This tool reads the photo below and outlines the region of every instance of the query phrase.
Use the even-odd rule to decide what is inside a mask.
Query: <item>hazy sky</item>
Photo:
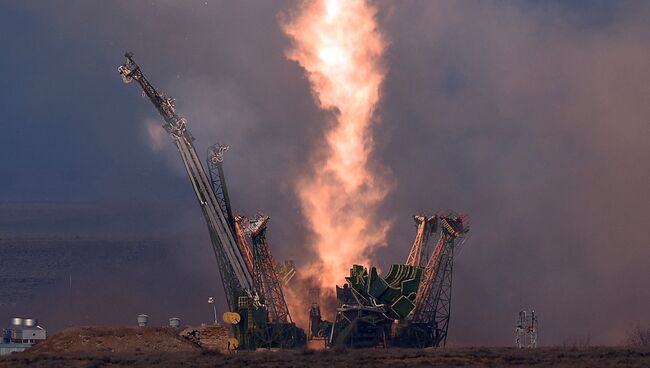
[[[650,320],[650,244],[647,233],[650,222],[650,47],[650,3],[639,1],[449,1],[378,1],[380,31],[390,43],[384,59],[388,71],[377,116],[375,161],[389,169],[394,188],[381,208],[380,217],[393,223],[388,245],[377,254],[380,266],[403,262],[416,232],[410,216],[417,212],[454,210],[469,214],[472,236],[456,258],[450,344],[511,345],[518,308],[534,308],[540,316],[540,343],[559,344],[589,337],[594,344],[617,344],[635,323]],[[115,70],[129,49],[156,87],[177,98],[177,109],[187,117],[201,155],[215,141],[231,144],[225,162],[233,204],[251,215],[260,208],[272,217],[269,234],[276,258],[307,262],[309,237],[293,189],[295,178],[305,171],[310,148],[319,144],[329,114],[316,108],[302,69],[283,55],[290,43],[278,25],[278,15],[294,7],[294,1],[129,1],[117,2],[83,1],[1,1],[0,6],[0,119],[2,148],[0,202],[41,202],[65,212],[71,202],[100,209],[97,222],[69,220],[65,232],[174,237],[171,247],[181,269],[192,269],[191,281],[203,284],[199,287],[183,286],[203,300],[205,290],[220,290],[203,221],[177,154],[159,124],[158,114],[134,85],[124,85]],[[145,258],[139,266],[161,277],[157,281],[183,287],[178,275]],[[109,292],[116,296],[127,279],[91,273],[88,277],[106,280]],[[52,217],[34,219],[41,230]],[[131,315],[113,318],[131,324]]]

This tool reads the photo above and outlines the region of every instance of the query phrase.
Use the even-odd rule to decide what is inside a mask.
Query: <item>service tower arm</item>
[[[235,231],[234,224],[234,217],[230,200],[223,167],[224,154],[231,146],[217,143],[208,148],[208,152],[206,161],[208,168],[209,175],[216,198],[232,229]]]
[[[445,345],[450,318],[453,262],[454,250],[462,244],[469,229],[461,217],[454,217],[444,216],[439,219],[440,237],[426,266],[415,302],[415,307],[409,316],[412,323],[426,325],[433,329],[433,346]]]
[[[133,53],[125,53],[126,62],[117,68],[126,84],[134,80],[140,85],[144,93],[152,102],[164,120],[163,126],[170,135],[177,147],[193,187],[210,232],[213,248],[223,277],[231,277],[235,280],[224,280],[224,285],[230,306],[233,307],[237,301],[234,297],[237,294],[256,294],[255,285],[238,245],[234,238],[231,225],[228,220],[228,215],[224,213],[216,197],[211,185],[211,181],[204,169],[193,145],[193,137],[187,129],[186,119],[179,116],[176,111],[174,104],[174,100],[157,91],[145,77],[140,68],[133,59]],[[240,290],[228,290],[229,283]]]
[[[413,217],[417,225],[417,230],[416,237],[407,258],[406,265],[422,267],[424,268],[428,261],[428,250],[427,246],[430,235],[436,231],[436,229],[438,218],[436,214],[429,217],[422,215],[415,215]]]
[[[254,268],[260,291],[264,294],[265,302],[269,311],[271,321],[275,323],[292,323],[292,321],[277,273],[275,267],[275,263],[266,235],[269,217],[260,213],[254,218],[250,220],[249,225],[246,229],[252,240],[252,248],[254,264]]]

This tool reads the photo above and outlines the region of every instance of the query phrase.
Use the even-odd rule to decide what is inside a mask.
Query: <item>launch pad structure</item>
[[[379,276],[375,267],[368,268],[354,264],[343,288],[337,286],[337,296],[339,306],[329,339],[330,345],[343,345],[353,347],[393,346],[418,348],[444,346],[446,341],[450,318],[453,262],[454,251],[462,244],[469,229],[463,217],[451,214],[444,216],[435,215],[427,217],[420,215],[414,216],[418,229],[416,237],[405,264],[392,264],[386,276]],[[428,239],[436,233],[440,234],[432,252],[428,251]]]
[[[273,258],[266,234],[270,217],[260,213],[252,217],[236,213],[231,204],[223,166],[224,154],[230,147],[218,143],[209,147],[206,162],[208,170],[204,169],[193,144],[194,138],[188,129],[186,120],[177,113],[173,99],[155,89],[134,60],[132,53],[125,53],[126,62],[117,68],[125,83],[137,82],[164,120],[163,126],[177,148],[205,220],[221,277],[229,311],[224,314],[240,349],[253,350],[260,348],[294,348],[304,346],[308,335],[293,322],[282,288],[291,287],[296,274],[295,266],[288,262],[278,265]],[[366,347],[431,347],[444,346],[447,338],[451,308],[451,290],[454,252],[465,240],[469,228],[464,217],[452,213],[443,215],[414,215],[417,227],[416,237],[404,264],[393,264],[385,276],[379,276],[376,268],[353,265],[343,287],[336,286],[338,306],[332,322],[323,319],[317,300],[309,306],[309,338],[322,338],[331,346]],[[431,251],[429,239],[437,235],[437,241]]]
[[[271,256],[265,237],[267,218],[263,220],[256,219],[252,231],[248,226],[254,247],[247,240],[242,223],[243,217],[233,215],[222,165],[224,151],[228,148],[218,144],[208,149],[208,166],[210,170],[209,177],[204,169],[193,144],[194,138],[187,128],[187,120],[177,114],[173,99],[161,93],[153,87],[133,59],[133,54],[125,53],[126,62],[117,68],[125,83],[136,81],[164,119],[163,127],[169,134],[178,150],[206,221],[230,312],[240,316],[232,320],[233,332],[241,348],[251,350],[258,348],[290,348],[304,345],[305,333],[292,322],[281,292],[272,288],[279,287],[274,269],[267,269],[268,260]],[[260,257],[256,263],[253,257],[253,251]],[[283,305],[275,305],[280,295]],[[265,282],[270,279],[276,281]]]

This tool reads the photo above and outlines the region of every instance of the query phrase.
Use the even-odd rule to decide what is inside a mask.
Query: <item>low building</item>
[[[10,326],[4,329],[1,342],[0,343],[0,355],[6,355],[15,352],[23,351],[29,348],[35,344],[46,339],[47,336],[46,331],[43,327],[39,326],[36,320],[29,318],[13,318]]]

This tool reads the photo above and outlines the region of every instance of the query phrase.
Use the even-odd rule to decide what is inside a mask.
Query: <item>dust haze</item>
[[[416,231],[410,216],[416,212],[452,209],[469,215],[472,235],[456,258],[449,345],[510,345],[518,308],[534,308],[540,319],[540,343],[546,346],[588,336],[593,344],[618,344],[635,323],[649,319],[650,292],[647,265],[650,253],[646,228],[650,218],[650,145],[650,72],[649,24],[650,6],[643,2],[573,2],[426,1],[400,2],[376,1],[377,21],[388,43],[384,59],[388,67],[376,116],[381,120],[373,129],[375,144],[372,159],[391,170],[395,185],[379,209],[378,217],[393,222],[386,246],[376,252],[381,267],[404,261]],[[298,4],[292,1],[186,2],[10,2],[2,4],[0,34],[8,34],[14,53],[0,63],[4,70],[29,69],[34,81],[26,82],[6,73],[0,79],[0,105],[12,120],[6,147],[15,159],[0,163],[0,169],[12,182],[2,184],[2,202],[59,201],[157,203],[151,214],[165,213],[164,226],[143,226],[138,233],[166,240],[159,245],[171,253],[165,262],[140,258],[121,277],[86,269],[89,319],[132,322],[140,309],[151,308],[167,314],[196,312],[186,303],[201,303],[206,293],[221,291],[203,221],[172,143],[150,141],[150,124],[159,120],[153,109],[132,88],[124,88],[115,70],[126,50],[133,51],[154,85],[176,98],[179,112],[187,117],[200,153],[216,141],[229,144],[225,167],[233,205],[246,214],[262,209],[271,217],[268,235],[274,256],[304,264],[315,257],[307,243],[312,235],[293,189],[296,179],[308,170],[308,152],[320,143],[332,115],[315,105],[302,68],[284,57],[290,41],[281,30],[277,15]],[[112,312],[109,308],[94,308],[121,294],[121,288],[138,275],[135,269],[147,270],[145,278],[160,285],[131,292],[138,305]],[[52,292],[51,302],[32,309],[36,314],[52,306],[63,319],[67,310]],[[176,301],[156,302],[168,296],[162,286],[169,282],[176,290],[187,288]],[[50,180],[47,187],[33,181],[34,172]],[[92,280],[102,281],[108,288],[98,288]],[[44,151],[56,159],[40,160]],[[32,112],[44,107],[48,114]],[[19,142],[32,148],[18,148]]]

